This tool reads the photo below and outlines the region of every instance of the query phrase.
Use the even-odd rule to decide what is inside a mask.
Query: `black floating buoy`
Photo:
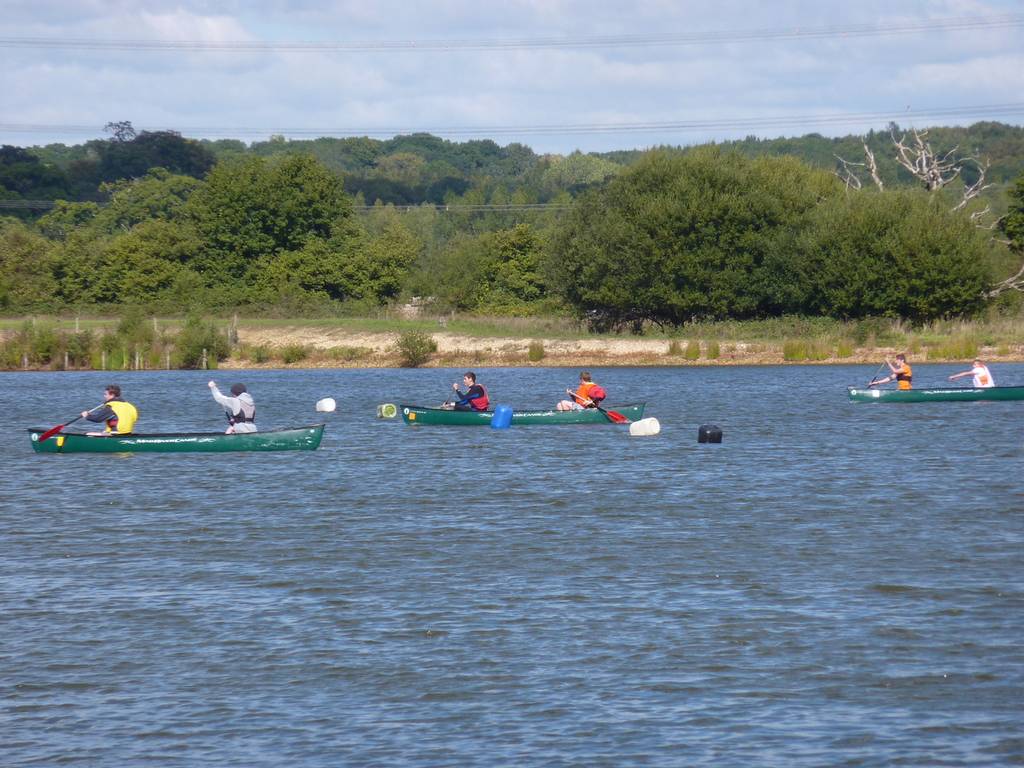
[[[723,431],[716,425],[706,424],[699,427],[698,438],[698,443],[722,443]]]

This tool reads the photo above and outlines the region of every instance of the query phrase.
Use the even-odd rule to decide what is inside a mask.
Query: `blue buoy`
[[[512,407],[505,405],[498,405],[495,408],[490,425],[492,429],[509,429],[512,419]]]

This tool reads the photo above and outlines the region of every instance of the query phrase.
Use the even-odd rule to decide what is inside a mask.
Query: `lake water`
[[[223,388],[241,378],[255,395],[262,429],[327,421],[325,440],[317,453],[99,456],[35,456],[23,427],[55,425],[100,402],[103,384],[115,380],[141,411],[140,431],[221,429],[223,421],[206,388],[209,372],[0,374],[9,426],[0,443],[0,766],[622,766],[1019,765],[1024,759],[1024,403],[850,404],[844,387],[871,379],[873,366],[595,369],[611,404],[643,400],[663,426],[657,438],[631,438],[625,427],[416,428],[374,417],[379,402],[439,404],[460,370],[344,370],[212,372]],[[494,402],[530,408],[553,404],[578,373],[568,369],[481,369]],[[939,386],[961,366],[915,365],[915,385]],[[999,384],[1024,384],[1024,365],[993,365]],[[722,427],[721,445],[697,444],[699,424]],[[316,399],[335,397],[337,413],[315,414]]]

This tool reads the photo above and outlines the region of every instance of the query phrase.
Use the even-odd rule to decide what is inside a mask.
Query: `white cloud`
[[[1018,51],[1021,29],[693,45],[423,52],[247,53],[120,51],[81,51],[53,48],[0,48],[0,90],[4,95],[3,123],[101,124],[124,118],[144,127],[231,127],[273,130],[288,128],[440,129],[446,126],[540,126],[618,122],[666,122],[687,119],[725,120],[766,115],[799,115],[967,105],[1024,100],[1024,61]],[[842,6],[804,0],[768,5],[732,0],[711,3],[671,0],[639,0],[633,3],[573,0],[513,0],[497,5],[470,0],[432,0],[418,3],[354,0],[266,0],[262,2],[183,0],[173,3],[150,0],[7,0],[0,23],[0,35],[70,38],[232,41],[323,41],[468,40],[708,33],[850,25],[1021,12],[1015,0],[908,0],[896,7],[888,0],[869,0]],[[540,151],[624,148],[716,136],[627,134],[494,136],[501,144],[519,139]],[[43,143],[56,136],[0,130],[0,143]],[[719,138],[736,133],[720,128]]]

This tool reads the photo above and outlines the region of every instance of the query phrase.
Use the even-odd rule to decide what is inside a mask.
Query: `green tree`
[[[791,158],[764,158],[753,160],[707,147],[697,152],[654,151],[603,188],[585,193],[552,238],[544,267],[548,282],[572,306],[598,327],[632,326],[637,331],[645,321],[678,325],[694,319],[749,318],[778,312],[787,299],[783,268],[794,240],[821,201],[839,193],[839,184],[830,174],[814,170]]]
[[[134,304],[173,310],[181,308],[174,303],[179,299],[176,289],[186,277],[183,273],[201,248],[194,230],[189,226],[153,219],[135,226],[131,231],[109,241],[98,277],[98,291],[110,291],[96,294],[99,301],[121,304]]]
[[[57,282],[54,275],[54,263],[50,250],[50,244],[42,237],[32,231],[24,224],[12,218],[1,218],[0,223],[0,308],[6,311],[43,311],[55,308]]]
[[[1016,179],[1014,186],[1008,191],[1009,206],[1005,216],[1001,222],[1001,228],[1009,240],[1009,247],[1017,253],[1024,253],[1024,173]]]
[[[291,155],[270,161],[254,158],[220,164],[210,173],[205,183],[191,195],[186,208],[204,242],[204,251],[198,269],[212,282],[236,282],[243,278],[249,268],[259,260],[287,251],[301,250],[311,239],[326,239],[352,215],[350,201],[343,193],[341,180],[309,156]]]
[[[201,182],[189,176],[173,174],[162,168],[153,168],[139,178],[119,181],[101,185],[101,190],[109,196],[109,201],[97,214],[92,224],[99,230],[108,234],[126,231],[139,223],[152,220],[177,221],[185,218],[185,204],[192,193],[200,186]]]
[[[985,293],[990,281],[985,240],[967,220],[949,212],[943,203],[911,189],[881,193],[865,192],[835,199],[823,205],[811,227],[802,235],[787,283],[800,287],[801,295],[798,311],[844,318],[888,316],[920,321],[977,313],[985,304]]]

